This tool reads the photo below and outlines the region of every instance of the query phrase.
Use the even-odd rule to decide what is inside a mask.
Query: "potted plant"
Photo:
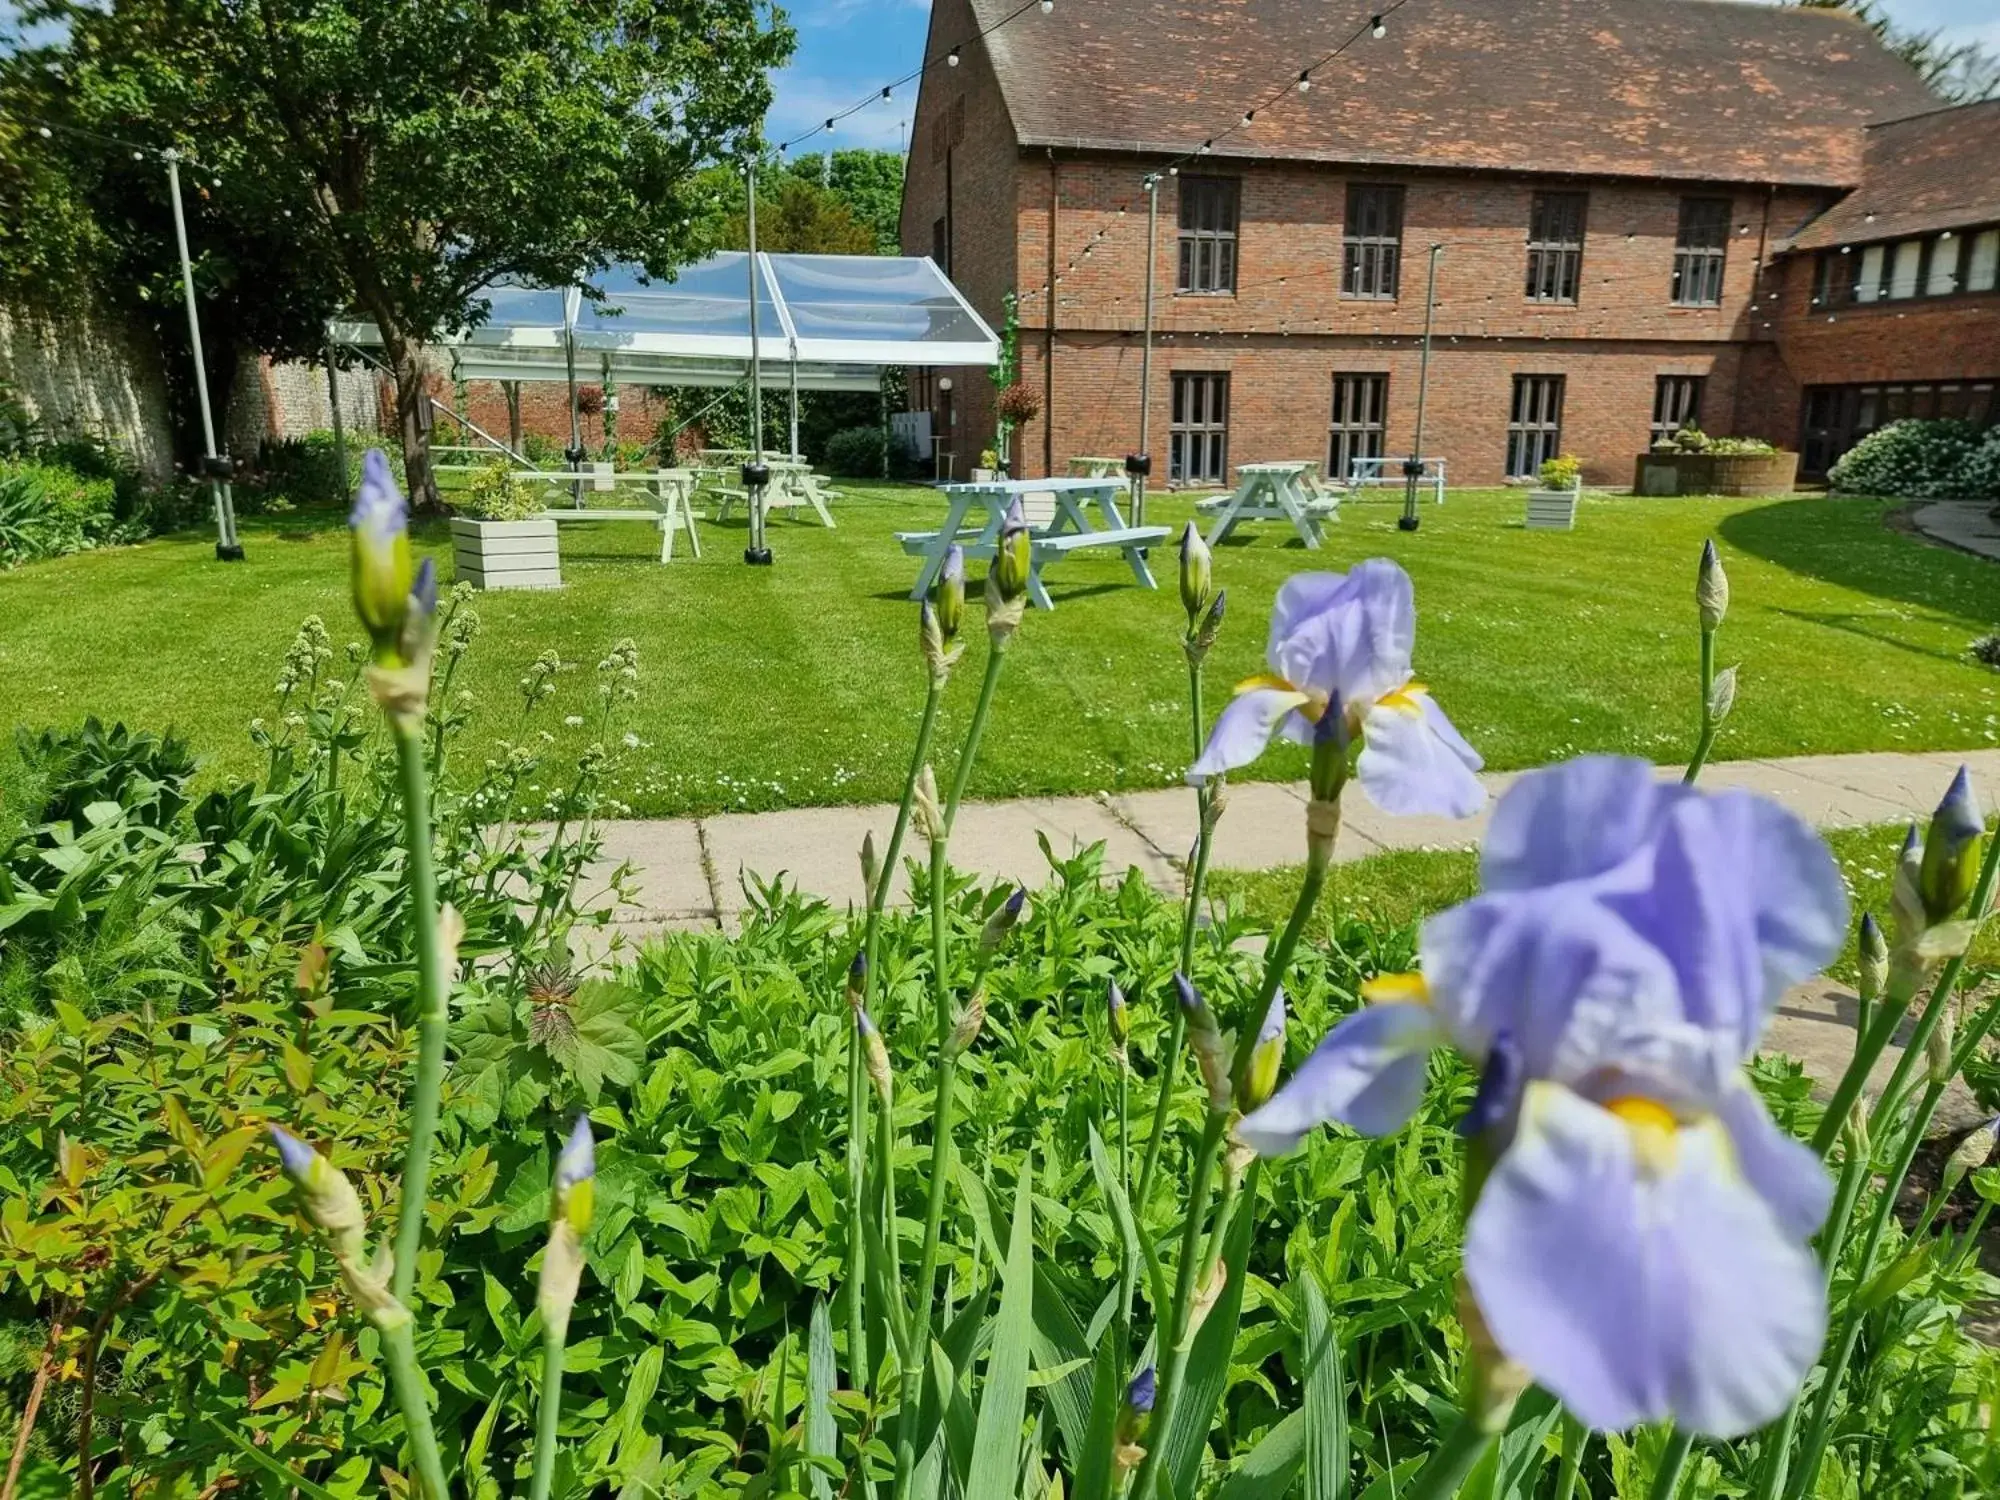
[[[988,448],[981,451],[978,464],[974,469],[972,475],[973,482],[996,482],[1004,477],[999,465],[999,458],[995,449]]]
[[[556,521],[545,515],[541,498],[501,459],[476,471],[464,495],[457,500],[451,524],[456,577],[481,589],[554,588],[561,585]]]
[[[1545,461],[1539,469],[1539,487],[1529,491],[1526,524],[1531,529],[1573,529],[1581,481],[1581,460],[1573,455],[1565,454]]]
[[[1796,485],[1798,455],[1757,438],[1709,435],[1690,422],[1638,457],[1633,486],[1635,494],[1653,496],[1713,494],[1736,496],[1789,493]]]

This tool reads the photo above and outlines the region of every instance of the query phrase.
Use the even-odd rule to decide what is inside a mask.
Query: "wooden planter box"
[[[1653,496],[1696,495],[1754,496],[1790,493],[1794,489],[1799,458],[1795,452],[1781,451],[1769,454],[1722,455],[1702,453],[1649,452],[1637,458],[1633,488],[1635,494]]]
[[[451,522],[456,578],[481,589],[558,588],[561,584],[556,522],[548,517],[516,521],[487,521],[455,516]]]
[[[1535,489],[1528,492],[1526,526],[1530,529],[1552,529],[1569,530],[1574,528],[1579,489],[1551,490]]]

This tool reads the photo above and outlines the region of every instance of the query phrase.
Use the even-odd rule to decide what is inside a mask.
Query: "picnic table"
[[[655,470],[623,471],[515,469],[512,476],[526,483],[559,490],[560,502],[549,504],[542,515],[558,523],[586,521],[642,521],[657,527],[661,534],[660,562],[672,562],[675,534],[684,532],[694,557],[702,555],[692,501],[697,475],[689,469],[672,468]],[[585,488],[594,493],[635,492],[643,504],[636,506],[585,506],[580,502]],[[478,465],[436,465],[439,473],[474,472]]]
[[[1122,552],[1137,581],[1149,590],[1157,586],[1146,562],[1145,547],[1168,537],[1168,528],[1128,526],[1117,505],[1125,484],[1105,477],[1070,477],[939,484],[948,501],[946,520],[937,530],[896,533],[905,552],[924,559],[910,597],[921,600],[931,587],[952,544],[960,545],[968,559],[992,559],[1007,510],[1019,497],[1031,523],[1029,598],[1040,609],[1054,609],[1042,577],[1045,565],[1081,549],[1115,546]]]
[[[1197,503],[1197,510],[1217,516],[1205,540],[1212,546],[1219,544],[1239,522],[1254,519],[1283,519],[1290,523],[1308,549],[1317,550],[1322,538],[1321,521],[1338,517],[1339,494],[1319,480],[1316,461],[1285,461],[1238,465],[1239,483],[1234,492]]]
[[[1070,476],[1096,478],[1122,476],[1125,472],[1123,459],[1097,456],[1072,456],[1068,461]]]
[[[826,528],[835,529],[835,522],[827,506],[828,500],[840,498],[839,492],[826,487],[809,462],[767,455],[761,460],[771,472],[764,502],[766,512],[796,508],[810,508]],[[704,461],[713,455],[720,461],[705,464],[701,472],[722,479],[740,479],[740,466],[756,457],[750,450],[702,450]],[[734,485],[718,484],[714,489],[719,498],[717,520],[726,520],[735,503],[747,503],[747,491]]]
[[[1355,487],[1398,486],[1406,483],[1404,468],[1407,459],[1388,457],[1362,458],[1351,459],[1348,482]],[[1435,504],[1444,504],[1446,480],[1446,460],[1441,457],[1420,458],[1419,483],[1431,487]]]

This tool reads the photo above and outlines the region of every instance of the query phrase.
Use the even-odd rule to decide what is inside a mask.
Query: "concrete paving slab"
[[[1123,878],[1126,869],[1136,866],[1150,883],[1162,889],[1178,887],[1179,875],[1155,844],[1119,819],[1105,803],[1096,798],[1035,798],[1004,802],[967,802],[959,810],[951,844],[951,862],[955,868],[979,872],[986,877],[1038,888],[1048,880],[1051,870],[1036,837],[1045,834],[1054,855],[1065,858],[1098,841],[1106,844],[1104,870],[1108,878]]]
[[[1701,783],[1704,788],[1740,787],[1774,797],[1805,820],[1819,827],[1843,827],[1903,820],[1907,815],[1901,802],[1804,772],[1794,761],[1735,761],[1710,764],[1702,773]]]
[[[1230,786],[1211,852],[1211,869],[1256,870],[1303,862],[1305,852],[1305,789],[1303,784],[1247,783]],[[1177,865],[1184,864],[1193,847],[1198,822],[1194,792],[1188,788],[1170,789],[1115,795],[1108,799],[1113,812]],[[1380,852],[1382,845],[1355,829],[1343,827],[1335,858],[1345,860]],[[1177,890],[1180,882],[1175,877],[1170,887]]]
[[[1927,817],[1943,794],[1960,764],[1959,758],[1877,752],[1801,758],[1795,761],[1766,762],[1784,767],[1798,775],[1894,804],[1904,817]]]
[[[1783,997],[1763,1039],[1762,1051],[1789,1055],[1799,1061],[1814,1080],[1816,1097],[1827,1098],[1850,1063],[1856,1040],[1857,998],[1850,989],[1817,979],[1794,988]],[[1942,1096],[1931,1134],[1955,1133],[1972,1128],[1987,1117],[1960,1079],[1954,1079]],[[1913,1023],[1906,1022],[1871,1072],[1866,1090],[1871,1100],[1879,1097],[1901,1057]]]
[[[1919,506],[1911,514],[1912,523],[1925,535],[1954,547],[1990,558],[2000,559],[2000,519],[1995,518],[1991,501],[1971,500],[1942,500]]]
[[[872,831],[879,849],[885,852],[898,809],[885,804],[856,807],[806,808],[763,814],[728,814],[702,820],[701,828],[715,885],[715,908],[724,920],[738,916],[748,903],[742,888],[745,873],[770,879],[782,874],[802,890],[838,905],[863,906],[866,898],[859,857],[864,838]],[[891,900],[907,900],[905,873],[898,869],[891,890]],[[906,835],[905,854],[915,847]]]
[[[715,920],[716,908],[705,869],[697,824],[691,819],[672,820],[612,820],[601,824],[602,854],[586,875],[586,891],[601,892],[620,863],[628,863],[632,869],[629,883],[638,904],[625,914],[634,919],[670,919]],[[586,909],[601,904],[593,899],[584,901]]]

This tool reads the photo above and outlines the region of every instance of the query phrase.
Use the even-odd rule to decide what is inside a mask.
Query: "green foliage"
[[[1835,491],[1912,498],[2000,499],[2000,426],[1982,428],[1962,420],[1908,420],[1891,423],[1866,436],[1837,461],[1828,476]]]
[[[0,459],[0,567],[86,550],[117,537],[115,486],[108,480],[87,478],[61,465]]]
[[[1582,460],[1573,454],[1565,454],[1543,461],[1539,471],[1539,481],[1545,490],[1567,490],[1576,487],[1580,480],[1582,469]]]
[[[518,471],[505,459],[497,459],[477,469],[464,490],[454,495],[454,508],[465,516],[488,521],[520,521],[539,515],[545,508],[539,493],[518,476]]]
[[[825,179],[833,194],[846,206],[852,217],[874,231],[874,253],[893,255],[901,253],[900,224],[904,169],[902,153],[872,149],[834,149],[829,170],[822,154],[810,153],[793,158],[785,169],[792,175],[816,185]]]
[[[859,219],[840,195],[797,173],[784,173],[774,178],[759,178],[757,227],[758,249],[769,252],[864,255],[878,252],[876,229]],[[748,248],[748,215],[739,207],[724,218],[720,241],[723,248],[742,249]]]
[[[331,431],[322,430],[291,438],[265,438],[260,445],[254,472],[235,487],[240,510],[245,509],[243,496],[254,496],[250,509],[284,509],[293,506],[338,507],[346,505],[358,481],[361,446],[351,438],[347,446],[347,461],[344,473]]]
[[[886,444],[882,429],[878,426],[852,427],[835,432],[827,441],[822,462],[834,475],[856,477],[879,477],[883,471]]]

